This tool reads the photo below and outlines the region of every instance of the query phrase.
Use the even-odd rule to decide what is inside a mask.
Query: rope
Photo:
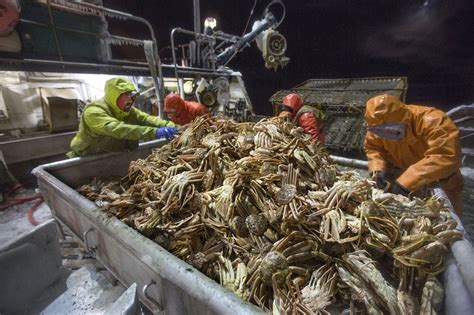
[[[14,205],[16,205],[31,201],[35,201],[28,211],[27,214],[28,219],[31,224],[36,226],[40,223],[34,219],[34,213],[44,200],[42,194],[22,195],[16,196],[12,196],[13,193],[19,189],[25,186],[21,183],[16,183],[13,187],[8,190],[6,194],[6,200],[0,204],[0,211],[4,210]]]

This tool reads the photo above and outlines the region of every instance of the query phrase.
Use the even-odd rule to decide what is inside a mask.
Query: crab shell
[[[201,209],[201,208],[204,204],[202,197],[200,193],[195,193],[194,195],[189,202],[189,206],[194,209]]]
[[[171,242],[170,238],[163,234],[159,234],[154,238],[154,242],[155,242],[167,250],[169,250],[171,243]]]
[[[246,221],[241,217],[239,216],[237,216],[233,218],[230,224],[230,227],[233,232],[238,236],[241,237],[245,237],[249,236],[249,231],[246,225]]]
[[[296,187],[293,185],[283,185],[283,186],[280,190],[275,193],[275,200],[281,205],[285,205],[291,202],[291,201],[294,197],[296,193]]]
[[[204,191],[210,190],[212,187],[214,182],[215,176],[212,170],[208,170],[203,177],[202,183],[202,187]]]
[[[196,253],[191,254],[189,258],[189,261],[191,265],[200,270],[207,261],[206,256],[204,253],[200,252],[196,252]]]
[[[281,275],[280,279],[284,279],[289,272],[289,265],[287,260],[284,255],[280,253],[275,251],[271,251],[265,256],[260,265],[259,270],[262,280],[265,284],[271,285],[272,281],[273,275],[277,273]]]
[[[268,223],[267,219],[264,216],[253,214],[247,217],[245,221],[246,225],[246,226],[251,234],[258,236],[262,236],[265,232],[267,229]]]
[[[277,170],[277,167],[268,162],[263,162],[261,167],[260,168],[260,172],[262,175],[266,175],[275,174]]]

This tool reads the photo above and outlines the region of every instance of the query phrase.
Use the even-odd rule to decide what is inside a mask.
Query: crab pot
[[[156,243],[129,227],[118,219],[102,210],[93,202],[78,193],[75,188],[90,181],[95,177],[126,176],[130,161],[146,157],[151,154],[151,149],[165,144],[163,139],[140,144],[138,150],[125,153],[110,154],[70,159],[40,166],[33,170],[33,174],[37,177],[39,188],[57,221],[80,242],[126,287],[136,282],[140,300],[154,313],[163,312],[169,314],[265,314],[258,307],[241,299],[190,265],[171,254]],[[467,261],[474,261],[471,244],[464,238],[462,246],[453,246],[453,252],[458,247],[462,247],[462,255],[454,253],[448,258],[444,284],[446,292],[445,308],[446,314],[465,314],[473,304],[470,292],[466,284],[473,275],[472,269],[458,267],[458,260]],[[362,161],[335,158],[336,163],[358,168],[365,167]],[[472,251],[466,252],[467,246]]]

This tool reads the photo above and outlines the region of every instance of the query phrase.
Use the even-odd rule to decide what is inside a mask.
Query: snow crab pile
[[[331,313],[410,314],[414,313],[431,314],[439,308],[443,299],[443,288],[435,276],[443,270],[443,260],[452,242],[462,236],[442,201],[433,197],[423,200],[390,194],[374,188],[374,182],[354,171],[340,171],[323,147],[311,142],[301,129],[280,118],[265,119],[257,123],[236,123],[226,120],[198,119],[184,127],[173,141],[155,150],[148,158],[130,162],[128,175],[116,181],[94,182],[77,190],[129,225],[233,292],[241,298],[275,314],[320,314]]]

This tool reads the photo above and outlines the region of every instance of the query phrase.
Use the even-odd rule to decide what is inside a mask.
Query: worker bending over
[[[318,141],[324,145],[325,137],[324,133],[322,129],[322,123],[323,113],[319,110],[313,107],[308,105],[304,105],[303,99],[297,94],[293,93],[285,96],[282,103],[281,111],[279,115],[281,117],[287,117],[293,121],[295,125],[303,128],[306,133],[310,135],[313,141]]]
[[[170,94],[165,97],[164,106],[164,110],[170,120],[177,124],[182,125],[187,124],[191,122],[197,117],[209,114],[208,109],[202,104],[198,102],[188,101],[183,100],[179,95],[174,94]]]
[[[369,171],[375,172],[378,186],[384,187],[389,173],[397,173],[396,179],[391,186],[390,192],[407,195],[418,190],[426,185],[438,182],[447,195],[457,213],[460,215],[462,210],[462,198],[463,178],[459,169],[461,165],[461,148],[459,138],[459,130],[448,116],[443,112],[431,107],[404,104],[395,97],[390,95],[381,95],[372,98],[367,102],[365,114],[368,130],[365,140],[365,149],[368,160]]]
[[[105,93],[104,97],[87,105],[81,117],[78,134],[72,139],[70,147],[71,151],[66,154],[70,157],[81,156],[110,152],[129,151],[138,148],[138,140],[152,140],[158,138],[162,138],[171,139],[177,131],[175,124],[155,116],[148,115],[133,106],[135,98],[138,94],[133,84],[125,78],[117,77],[106,81],[105,86]]]

